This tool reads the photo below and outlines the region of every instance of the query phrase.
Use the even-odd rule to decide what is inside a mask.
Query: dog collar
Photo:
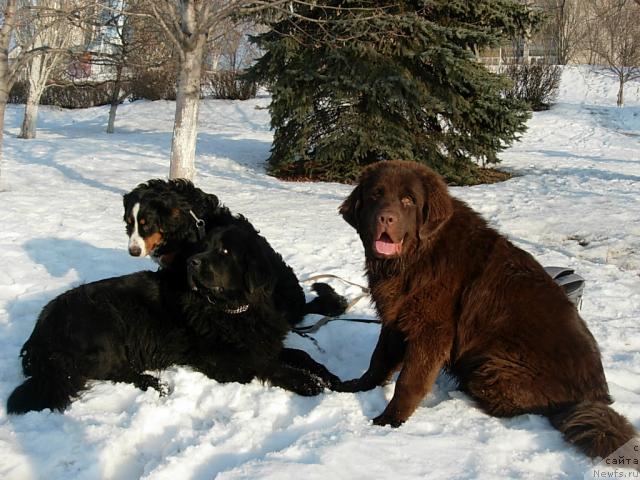
[[[205,237],[205,221],[202,219],[197,217],[193,211],[189,210],[190,215],[194,218],[196,227],[197,227],[198,231],[198,235],[200,240]]]
[[[245,304],[238,307],[234,309],[226,308],[222,310],[226,313],[233,315],[240,314],[245,312],[249,309],[250,305],[249,304]],[[213,305],[217,303],[213,300],[207,295],[206,297],[209,302]]]
[[[240,306],[238,308],[234,309],[224,309],[225,313],[234,315],[246,312],[249,308],[248,304]]]

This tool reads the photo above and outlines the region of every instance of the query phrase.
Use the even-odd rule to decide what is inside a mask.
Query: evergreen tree
[[[422,162],[442,173],[452,183],[472,183],[479,163],[498,163],[497,153],[513,142],[524,130],[528,115],[524,102],[504,96],[509,80],[488,70],[475,59],[474,51],[495,45],[506,38],[521,34],[536,24],[538,16],[516,0],[449,0],[383,1],[320,0],[313,2],[291,2],[291,12],[272,16],[265,33],[252,38],[266,54],[249,70],[248,78],[267,84],[272,94],[270,109],[274,140],[269,161],[270,173],[283,178],[310,178],[334,181],[353,180],[363,166],[381,159],[401,159]]]

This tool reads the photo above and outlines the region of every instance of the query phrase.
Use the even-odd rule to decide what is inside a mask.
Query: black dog
[[[187,265],[179,264],[154,272],[141,272],[91,283],[72,289],[53,300],[43,309],[32,334],[23,347],[21,353],[24,374],[29,377],[9,397],[6,409],[10,413],[22,413],[32,410],[55,409],[63,411],[91,379],[129,382],[144,390],[151,386],[163,393],[158,379],[143,372],[167,368],[171,365],[187,365],[220,382],[248,382],[256,378],[303,395],[316,395],[339,380],[303,351],[284,348],[282,342],[290,327],[286,313],[276,307],[275,289],[278,279],[271,248],[256,232],[243,227],[231,226],[212,231],[199,245],[204,251],[190,258]]]
[[[192,250],[192,246],[211,229],[223,226],[235,225],[253,233],[254,228],[246,218],[234,215],[225,207],[221,205],[217,196],[207,193],[196,187],[188,179],[165,180],[150,180],[139,185],[123,198],[126,231],[129,238],[129,253],[134,256],[150,255],[156,262],[165,267],[170,265],[175,261],[184,261]],[[314,313],[324,315],[337,316],[343,313],[347,304],[344,298],[336,294],[331,287],[325,284],[316,284],[313,288],[319,295],[307,304],[304,293],[294,272],[273,249],[266,244],[273,270],[276,274],[275,294],[275,305],[285,313],[289,324],[294,325],[300,322],[306,314]]]

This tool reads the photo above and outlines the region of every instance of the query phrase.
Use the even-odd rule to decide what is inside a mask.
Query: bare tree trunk
[[[0,190],[3,190],[3,152],[4,122],[5,112],[10,90],[12,85],[11,73],[9,66],[9,56],[8,58],[12,32],[15,25],[15,18],[17,7],[17,0],[7,0],[3,13],[4,14],[3,23],[0,27]]]
[[[116,68],[116,79],[113,88],[109,113],[108,125],[107,128],[106,133],[110,134],[114,134],[115,121],[117,110],[120,100],[121,81],[122,73],[122,64],[118,64]]]
[[[27,101],[24,114],[23,121],[21,128],[21,132],[18,138],[27,139],[32,139],[36,138],[36,124],[38,112],[39,103],[35,101],[32,95],[28,93]]]
[[[118,100],[114,101],[112,97],[112,101],[110,107],[108,121],[108,125],[106,131],[107,134],[113,134],[115,130],[114,127],[118,104]],[[119,89],[114,88],[114,95],[119,95]]]
[[[29,63],[27,70],[28,78],[28,89],[24,116],[19,137],[25,139],[32,139],[36,137],[36,125],[39,105],[41,96],[46,86],[46,82],[52,69],[58,61],[56,57],[50,54],[44,54],[33,57]],[[36,42],[36,46],[40,46],[40,42]]]
[[[35,56],[30,62],[27,70],[28,76],[28,89],[23,120],[19,137],[25,139],[32,139],[36,137],[36,123],[38,111],[38,107],[41,95],[44,89],[44,82],[41,78],[43,73],[44,61],[41,56]]]
[[[2,87],[0,87],[0,191],[1,193],[4,189],[3,172],[4,168],[3,161],[3,140],[4,134],[5,112],[8,99],[2,90]]]
[[[621,75],[619,78],[619,88],[617,96],[617,106],[619,107],[623,107],[624,105],[624,86],[625,82],[623,77]]]
[[[197,130],[197,121],[199,105],[201,73],[205,42],[205,38],[202,34],[202,39],[198,39],[194,48],[184,52],[184,56],[181,60],[177,87],[176,110],[170,158],[170,178],[182,178],[193,179],[195,172],[195,157]]]

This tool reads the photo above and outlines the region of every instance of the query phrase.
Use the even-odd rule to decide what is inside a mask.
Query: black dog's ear
[[[159,228],[169,237],[178,241],[197,242],[199,238],[198,230],[195,225],[195,220],[189,213],[188,209],[181,208],[174,203],[167,205],[163,200],[150,202],[149,205],[150,209],[156,212],[158,224]]]
[[[421,240],[425,240],[436,232],[440,226],[452,216],[453,212],[453,203],[452,198],[448,192],[447,186],[441,176],[434,172],[425,168],[420,174],[422,184],[424,192],[423,217],[423,221],[419,233]]]
[[[359,215],[362,202],[361,195],[362,197],[362,186],[358,185],[343,202],[339,208],[339,213],[347,223],[348,223],[357,230],[359,221]]]
[[[133,199],[133,194],[134,193],[130,192],[123,195],[123,205],[124,209],[123,218],[125,222],[127,219],[127,213],[130,209],[132,207]]]
[[[125,209],[130,206],[133,203],[134,199],[134,193],[133,191],[127,193],[123,195],[123,205]]]
[[[217,196],[213,194],[208,194],[203,192],[203,203],[205,203],[207,211],[208,210],[214,210],[218,208],[220,206],[220,202]]]
[[[266,294],[271,294],[275,286],[276,281],[275,277],[274,268],[270,260],[266,254],[266,248],[258,241],[251,239],[251,244],[247,249],[245,256],[245,270],[244,275],[245,285],[249,294],[253,294],[257,291],[262,291]]]

